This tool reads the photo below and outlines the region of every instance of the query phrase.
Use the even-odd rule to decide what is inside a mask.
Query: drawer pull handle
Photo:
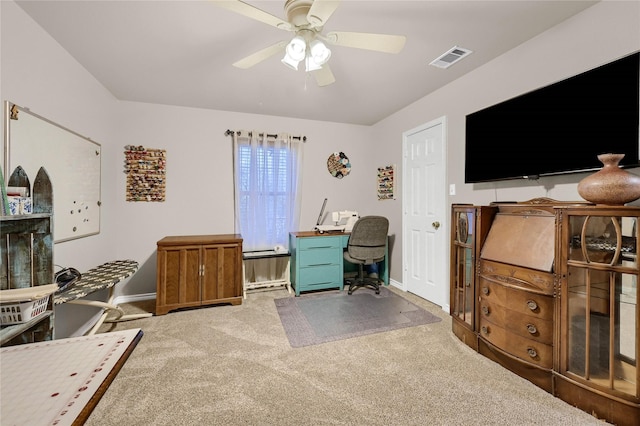
[[[526,349],[528,354],[531,358],[536,358],[538,354],[537,355],[537,351],[533,348],[530,347]]]
[[[489,308],[486,306],[482,306],[482,311],[484,315],[488,315],[489,313]]]
[[[528,332],[533,335],[537,333],[537,327],[533,324],[528,324],[527,327]]]
[[[489,330],[487,326],[482,326],[481,329],[482,333],[485,334],[489,334]]]
[[[483,294],[488,295],[489,293],[489,288],[487,287],[483,287],[482,290]]]
[[[537,303],[536,302],[532,300],[528,300],[526,303],[528,308],[532,311],[535,311],[538,307]]]

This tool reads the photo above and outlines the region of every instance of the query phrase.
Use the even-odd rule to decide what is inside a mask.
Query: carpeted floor
[[[86,426],[190,425],[325,426],[459,426],[489,424],[497,426],[601,426],[605,424],[587,413],[569,405],[465,346],[451,333],[451,317],[439,307],[411,294],[389,289],[442,320],[438,322],[297,348],[291,348],[273,299],[290,297],[285,289],[251,292],[240,306],[229,305],[187,310],[116,324],[115,329],[142,328],[144,336],[87,421]],[[137,313],[140,309],[153,312],[154,301],[125,305],[126,313]],[[104,324],[102,331],[110,329],[111,325]]]
[[[428,312],[386,288],[380,288],[380,294],[364,289],[348,295],[346,290],[342,291],[337,290],[302,295],[298,297],[279,298],[274,300],[282,324],[292,347],[300,347],[350,338],[441,321],[439,317]]]

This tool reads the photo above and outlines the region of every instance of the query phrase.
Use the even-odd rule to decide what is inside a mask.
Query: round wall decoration
[[[329,157],[327,161],[327,168],[330,174],[335,177],[340,179],[349,174],[351,169],[351,165],[347,156],[342,152],[333,152]]]

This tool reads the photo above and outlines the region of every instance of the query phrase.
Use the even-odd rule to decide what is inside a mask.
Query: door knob
[[[440,223],[437,221],[436,221],[432,223],[432,225],[436,230],[440,227]]]

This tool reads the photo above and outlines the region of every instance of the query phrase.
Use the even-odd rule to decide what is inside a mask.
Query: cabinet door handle
[[[533,311],[537,310],[538,306],[536,302],[532,300],[528,300],[526,303],[528,308],[532,311]]]
[[[537,356],[538,355],[536,350],[535,349],[535,348],[530,347],[526,349],[528,354],[531,358],[536,358]]]
[[[527,327],[527,331],[531,334],[533,335],[537,333],[537,327],[533,324],[528,324]]]
[[[489,308],[486,306],[482,306],[482,310],[483,314],[488,316],[489,314]]]
[[[483,287],[482,290],[483,294],[488,295],[489,293],[489,288],[487,287]]]

